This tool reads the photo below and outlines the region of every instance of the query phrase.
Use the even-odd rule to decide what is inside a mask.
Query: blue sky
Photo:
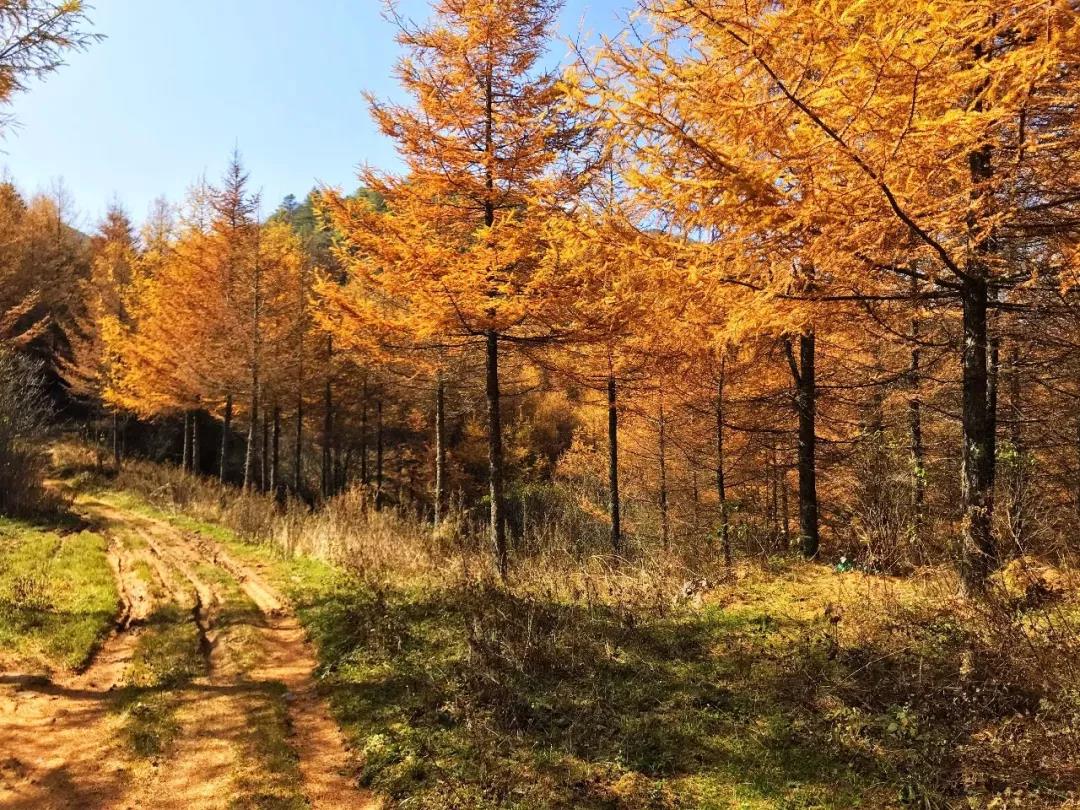
[[[91,228],[112,198],[118,199],[138,221],[157,195],[179,202],[186,188],[203,173],[218,178],[234,145],[238,145],[268,212],[289,192],[302,196],[317,182],[351,186],[360,162],[391,168],[397,164],[392,146],[375,132],[360,94],[365,88],[387,97],[397,93],[390,71],[397,56],[393,27],[381,18],[382,0],[187,0],[92,0],[95,29],[108,37],[85,53],[72,55],[67,66],[15,100],[13,111],[20,125],[0,140],[0,162],[24,191],[32,193],[62,177],[76,204],[80,227]],[[561,34],[614,32],[634,0],[567,0]],[[404,0],[403,9],[416,19],[428,16],[426,0]],[[553,57],[567,53],[562,41],[554,43]]]

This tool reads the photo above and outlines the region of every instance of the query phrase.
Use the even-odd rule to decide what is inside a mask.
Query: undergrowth
[[[358,495],[332,501],[324,514],[269,510],[259,528],[250,524],[260,495],[237,495],[167,469],[138,465],[118,478],[160,513],[190,530],[208,533],[250,559],[256,559],[291,598],[319,653],[321,686],[362,758],[361,781],[401,807],[537,808],[918,807],[1066,807],[1080,795],[1080,685],[1075,628],[1080,606],[1073,576],[1023,561],[1003,572],[983,599],[962,598],[953,575],[935,567],[892,578],[781,558],[742,561],[728,571],[708,555],[638,555],[630,559],[576,555],[567,548],[549,548],[518,563],[504,584],[469,540],[438,535],[398,513],[374,514]]]

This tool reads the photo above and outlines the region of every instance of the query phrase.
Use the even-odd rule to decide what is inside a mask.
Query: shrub
[[[47,460],[44,441],[50,424],[51,409],[44,392],[41,364],[0,344],[0,512],[10,515],[26,515],[41,512],[52,506],[52,499],[43,486]]]

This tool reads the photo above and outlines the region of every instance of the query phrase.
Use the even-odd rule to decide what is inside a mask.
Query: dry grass
[[[726,570],[711,549],[635,550],[624,559],[582,549],[576,539],[537,526],[532,540],[518,547],[508,583],[498,581],[485,543],[461,513],[437,532],[406,511],[374,511],[362,491],[349,492],[316,510],[226,488],[159,465],[128,464],[111,483],[211,533],[218,526],[270,550],[316,644],[335,711],[365,755],[365,782],[415,807],[570,807],[985,806],[1066,807],[1080,792],[1080,589],[1075,575],[1029,559],[1017,560],[995,577],[983,599],[965,599],[948,568],[927,566],[903,577],[848,571],[786,558],[749,558]],[[307,557],[328,561],[349,574],[313,568]]]

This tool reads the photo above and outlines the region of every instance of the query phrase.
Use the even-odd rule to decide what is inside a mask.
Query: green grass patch
[[[123,730],[129,750],[138,757],[154,757],[165,753],[180,731],[176,716],[179,705],[179,691],[194,679],[206,673],[206,663],[200,650],[198,630],[191,615],[174,604],[168,604],[156,611],[139,635],[125,686],[115,697],[114,710],[123,715]]]
[[[88,532],[61,536],[22,522],[0,519],[0,651],[23,665],[74,668],[86,661],[111,627],[118,604],[118,593],[106,555],[107,543],[101,536]]]
[[[136,756],[146,758],[160,756],[167,751],[180,732],[180,726],[176,718],[178,703],[175,695],[163,691],[140,689],[127,689],[118,694],[115,708],[124,715],[123,732],[128,749]]]
[[[235,810],[301,810],[307,807],[297,755],[288,742],[289,731],[284,686],[275,683],[266,685],[254,691],[247,700],[247,731],[240,766],[235,774],[234,794],[229,806]]]
[[[157,610],[139,636],[128,677],[129,684],[141,689],[168,688],[180,686],[205,673],[205,663],[200,649],[198,629],[191,615],[174,604],[168,604]]]

